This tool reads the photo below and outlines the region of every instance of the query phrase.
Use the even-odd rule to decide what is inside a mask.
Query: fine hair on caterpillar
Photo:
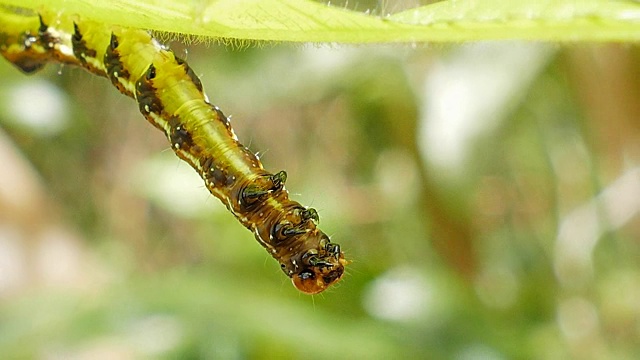
[[[148,121],[165,134],[175,154],[198,172],[210,192],[222,201],[231,213],[248,229],[253,233],[257,241],[280,263],[280,267],[300,291],[310,294],[320,293],[341,279],[347,262],[339,245],[331,242],[328,236],[317,227],[319,217],[316,211],[290,199],[285,186],[287,175],[284,171],[272,173],[265,170],[257,156],[238,141],[227,116],[216,106],[210,103],[199,79],[186,62],[158,42],[146,30],[112,27],[78,19],[66,19],[59,15],[50,18],[47,14],[27,16],[0,7],[0,54],[25,73],[34,73],[50,62],[79,66],[97,75],[108,78],[119,91],[137,101],[139,110]]]

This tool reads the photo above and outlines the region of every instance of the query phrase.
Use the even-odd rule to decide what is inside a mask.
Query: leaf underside
[[[106,0],[100,1],[76,0],[0,0],[1,4],[31,9],[37,11],[52,11],[112,25],[142,28],[163,32],[181,34],[204,39],[226,39],[266,41],[351,43],[438,42],[454,42],[501,39],[512,39],[554,41],[609,41],[632,42],[640,40],[640,3],[636,1],[596,0],[448,0],[383,16],[370,15],[306,0]]]

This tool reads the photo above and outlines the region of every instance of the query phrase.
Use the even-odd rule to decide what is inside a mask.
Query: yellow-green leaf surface
[[[636,1],[592,0],[449,0],[381,17],[361,13],[306,0],[202,0],[196,1],[174,0],[105,0],[99,1],[77,0],[0,0],[4,4],[29,8],[39,11],[54,11],[115,25],[144,28],[166,32],[201,36],[207,38],[225,38],[247,40],[310,42],[376,43],[400,42],[461,41],[495,39],[517,39],[561,41],[640,41],[640,3]]]

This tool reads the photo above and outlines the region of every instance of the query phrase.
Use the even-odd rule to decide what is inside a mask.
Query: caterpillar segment
[[[239,142],[228,119],[220,109],[209,103],[201,82],[187,63],[154,39],[148,32],[136,29],[108,27],[90,22],[64,20],[60,16],[47,20],[47,16],[31,16],[18,15],[0,8],[0,54],[25,73],[33,73],[51,62],[80,66],[99,76],[107,77],[120,92],[135,99],[143,116],[157,128],[163,131],[177,156],[188,163],[200,174],[208,190],[223,202],[241,223],[253,233],[256,239],[280,264],[281,269],[290,278],[297,289],[308,294],[315,294],[323,291],[342,278],[347,262],[339,245],[331,242],[328,236],[317,227],[319,220],[317,212],[290,199],[284,185],[288,175],[283,171],[273,174],[265,170],[258,157]]]

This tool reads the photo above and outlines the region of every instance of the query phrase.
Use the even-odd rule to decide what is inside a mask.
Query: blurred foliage
[[[299,295],[269,256],[215,199],[206,195],[198,181],[182,181],[182,173],[192,173],[169,150],[165,138],[141,117],[134,102],[117,93],[107,82],[78,70],[53,65],[41,74],[26,78],[4,62],[0,67],[2,99],[24,85],[47,81],[61,90],[68,122],[62,131],[42,135],[12,118],[9,100],[1,104],[0,129],[9,136],[5,139],[37,174],[47,202],[21,218],[0,196],[0,263],[6,266],[0,282],[0,353],[9,358],[361,358],[452,358],[465,359],[632,358],[640,352],[640,260],[639,175],[640,53],[634,45],[577,45],[544,49],[540,69],[529,79],[515,77],[520,93],[489,115],[503,119],[466,142],[470,151],[456,170],[433,162],[422,149],[429,104],[440,95],[424,85],[437,71],[469,54],[463,51],[481,45],[355,47],[275,47],[237,51],[218,46],[185,48],[173,45],[201,77],[212,101],[230,115],[239,138],[261,156],[269,171],[287,169],[292,197],[319,210],[322,226],[353,260],[345,278],[336,288],[314,297]],[[632,180],[620,197],[612,190],[630,175]],[[581,236],[566,236],[576,215]],[[6,282],[9,272],[19,272],[19,281]],[[465,92],[459,92],[460,106],[467,106]],[[508,53],[514,44],[495,44]],[[4,165],[5,177],[18,171]],[[585,216],[593,203],[595,217]],[[583,248],[587,258],[576,257]],[[32,105],[42,100],[33,94]]]

